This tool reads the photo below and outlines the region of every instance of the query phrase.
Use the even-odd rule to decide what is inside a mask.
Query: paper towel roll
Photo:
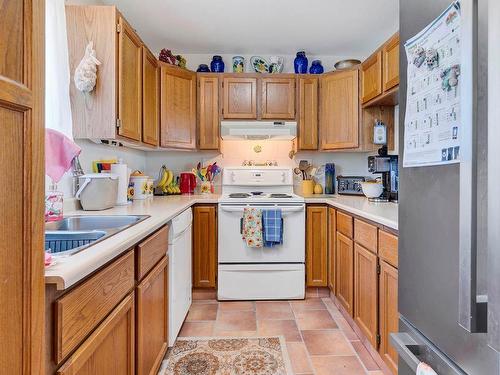
[[[124,205],[128,204],[127,195],[129,180],[130,173],[130,169],[128,169],[126,164],[111,164],[111,173],[118,175],[118,189],[116,205]]]

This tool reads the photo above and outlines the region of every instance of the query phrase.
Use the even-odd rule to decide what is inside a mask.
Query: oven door
[[[228,204],[220,203],[218,217],[218,263],[223,264],[254,263],[304,263],[305,259],[305,205],[301,203],[261,204]],[[247,246],[241,235],[241,220],[245,206],[264,210],[278,208],[282,209],[283,225],[283,244],[268,248],[251,248]]]

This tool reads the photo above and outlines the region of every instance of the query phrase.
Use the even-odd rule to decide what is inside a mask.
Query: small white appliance
[[[305,204],[303,198],[293,193],[293,174],[291,169],[269,166],[267,167],[246,167],[224,168],[222,180],[222,196],[218,201],[218,300],[224,300],[304,299],[305,294]],[[268,248],[249,248],[241,236],[241,227],[244,207],[252,207],[260,209],[281,208],[283,220],[283,244]]]
[[[169,231],[169,244],[168,248],[169,260],[169,286],[168,290],[169,306],[168,324],[169,328],[169,346],[173,346],[192,302],[192,214],[191,207],[172,219]]]

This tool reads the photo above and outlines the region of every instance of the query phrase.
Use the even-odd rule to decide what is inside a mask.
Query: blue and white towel
[[[283,244],[283,226],[282,213],[281,209],[275,209],[271,210],[262,210],[262,219],[264,239],[264,247],[272,247],[276,245]]]

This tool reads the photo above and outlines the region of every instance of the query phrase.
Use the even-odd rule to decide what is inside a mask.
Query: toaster
[[[366,177],[362,176],[338,176],[337,178],[338,190],[338,194],[345,195],[358,195],[363,196],[362,188],[360,183],[366,181]]]

